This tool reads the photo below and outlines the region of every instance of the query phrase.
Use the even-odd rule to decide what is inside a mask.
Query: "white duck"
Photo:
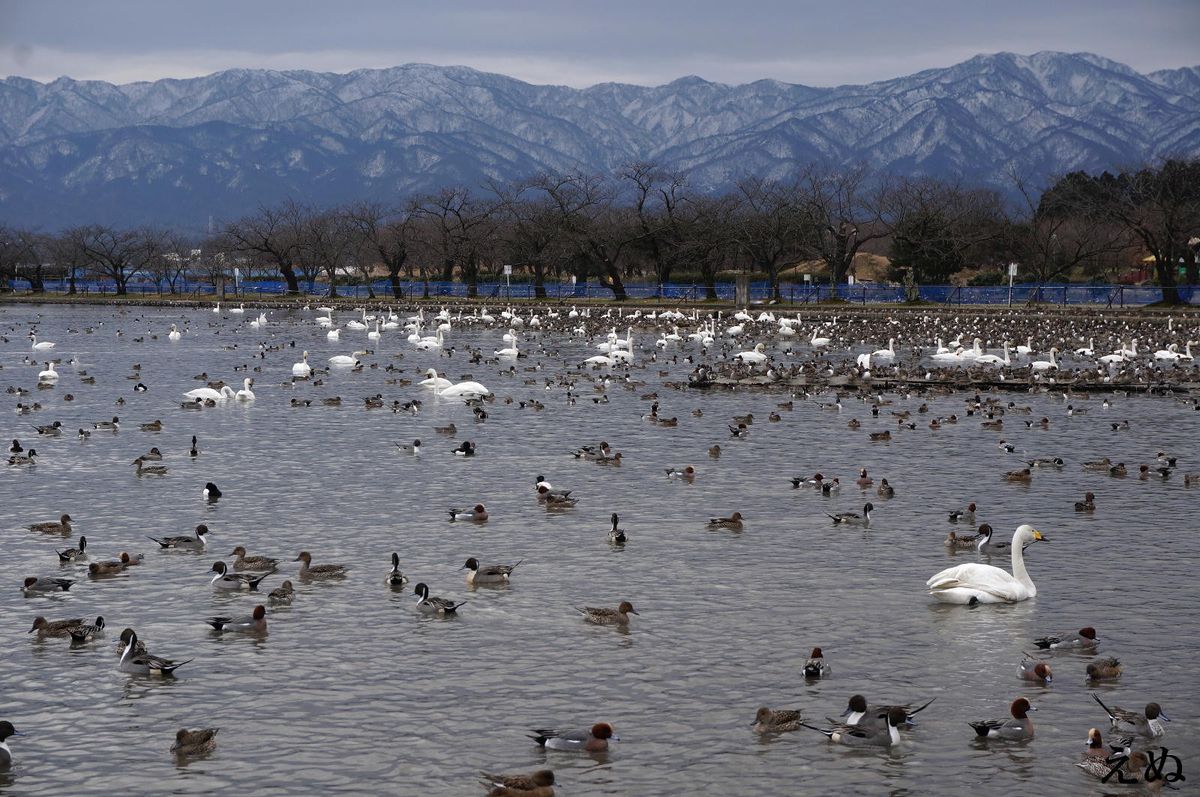
[[[927,585],[931,595],[943,602],[961,604],[1018,602],[1034,597],[1037,593],[1036,587],[1027,573],[1023,558],[1024,545],[1046,540],[1042,533],[1026,523],[1016,529],[1012,539],[1011,550],[1012,575],[998,567],[977,563],[968,563],[945,569],[928,580]]]

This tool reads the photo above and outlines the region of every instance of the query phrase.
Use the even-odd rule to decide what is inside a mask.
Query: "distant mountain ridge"
[[[693,184],[718,192],[746,173],[778,178],[811,161],[869,166],[903,173],[962,177],[968,181],[1002,185],[1011,167],[1036,178],[1074,169],[1104,169],[1170,156],[1200,156],[1200,66],[1144,74],[1094,54],[979,55],[960,64],[866,85],[817,88],[768,80],[733,86],[687,77],[654,88],[608,82],[584,89],[536,85],[467,68],[412,65],[341,73],[233,69],[194,79],[115,84],[61,78],[46,84],[15,76],[0,81],[0,221],[54,228],[92,220],[120,224],[157,223],[197,230],[211,217],[229,218],[291,195],[322,206],[359,198],[388,200],[450,184],[517,179],[542,171],[606,172],[635,159],[689,172]]]

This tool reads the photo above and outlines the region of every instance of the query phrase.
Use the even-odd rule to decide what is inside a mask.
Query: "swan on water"
[[[938,573],[928,580],[927,585],[931,595],[943,602],[961,604],[1018,602],[1034,597],[1038,592],[1026,570],[1023,557],[1024,545],[1046,540],[1042,533],[1026,523],[1016,528],[1011,545],[1011,574],[998,567],[977,563],[968,563],[948,568]]]

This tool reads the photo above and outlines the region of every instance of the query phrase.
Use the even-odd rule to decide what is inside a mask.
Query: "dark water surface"
[[[1092,725],[1114,738],[1083,677],[1090,655],[1055,655],[1052,687],[1020,682],[1016,668],[1035,637],[1092,624],[1126,675],[1098,689],[1106,703],[1136,710],[1156,700],[1171,718],[1164,743],[1199,780],[1195,513],[1200,487],[1084,472],[1081,461],[1106,456],[1135,468],[1163,448],[1181,457],[1181,470],[1200,471],[1199,413],[1171,398],[1072,399],[1090,412],[1067,418],[1064,400],[1047,394],[1006,396],[1052,419],[1049,429],[986,431],[974,417],[931,431],[927,417],[962,413],[963,395],[929,399],[930,416],[915,415],[920,398],[891,397],[919,423],[885,443],[870,443],[867,432],[896,426],[853,399],[838,413],[801,399],[774,424],[766,417],[787,392],[680,392],[661,385],[685,377],[691,365],[647,363],[653,349],[639,351],[633,390],[613,379],[604,405],[582,380],[576,405],[542,382],[594,352],[594,339],[530,332],[521,344],[535,353],[516,367],[466,363],[465,346],[500,349],[502,327],[453,329],[454,358],[414,350],[402,331],[386,332],[360,373],[334,369],[322,386],[281,387],[305,347],[314,365],[367,346],[365,331],[329,343],[310,312],[276,313],[265,330],[202,310],[0,307],[0,385],[32,387],[42,366],[23,365],[32,322],[62,360],[58,387],[21,398],[46,405],[33,415],[4,414],[3,439],[17,437],[43,455],[36,468],[4,467],[1,475],[0,714],[29,735],[10,740],[15,764],[0,780],[4,794],[257,792],[475,794],[477,771],[556,770],[560,795],[1109,793],[1074,767]],[[1020,522],[1034,524],[1052,541],[1027,551],[1038,597],[1022,604],[973,608],[937,604],[923,589],[929,575],[978,555],[945,553],[946,513],[969,502],[1006,539]],[[938,698],[894,752],[847,751],[806,730],[762,740],[749,729],[758,705],[799,708],[820,725],[858,691],[876,703]],[[285,561],[263,590],[296,580],[294,605],[269,611],[270,636],[216,635],[202,621],[213,614],[248,614],[259,598],[213,592],[208,568],[238,545]],[[542,751],[524,736],[531,727],[584,727],[599,720],[613,723],[622,739],[605,758]],[[481,425],[461,403],[386,378],[419,378],[428,366],[481,380],[499,396]],[[256,401],[185,412],[177,405],[200,371],[240,387],[242,363],[254,365]],[[171,680],[120,673],[114,642],[124,626],[133,626],[155,654],[191,661]],[[977,743],[967,721],[1002,716],[1018,695],[1032,700],[1037,738],[1027,744]],[[455,620],[417,615],[414,596],[383,585],[393,550],[410,578],[467,604]],[[106,617],[104,640],[78,648],[25,633],[36,615]],[[86,534],[93,561],[143,551],[148,561],[118,577],[90,581],[84,565],[59,566],[54,551],[72,544]],[[182,766],[167,751],[182,726],[220,726],[216,753]],[[487,562],[522,562],[508,587],[469,590],[459,569],[469,555]],[[629,631],[585,625],[573,606],[614,606],[623,599],[639,609]],[[292,561],[300,550],[352,569],[341,582],[302,584]],[[188,534],[199,522],[213,530],[205,554],[162,553],[145,535]],[[1031,486],[1001,482],[1023,453],[1066,459],[1063,470],[1036,470]],[[574,509],[551,513],[537,503],[532,485],[538,473],[581,499]],[[79,578],[66,595],[25,598],[18,585],[33,573]],[[624,465],[608,468],[570,456],[571,449],[603,439],[623,453]],[[870,530],[836,528],[823,513],[860,509],[866,499],[878,507]],[[791,488],[789,478],[819,471],[846,484],[835,498]],[[830,679],[805,684],[800,668],[812,646],[821,646],[835,671]],[[129,463],[152,445],[164,450],[167,476],[137,478]],[[426,402],[417,417],[363,408],[363,395]],[[77,521],[70,540],[24,530],[65,511]],[[449,523],[445,509],[482,502],[492,515],[487,524]],[[897,488],[891,501],[853,486],[860,466]],[[738,510],[747,518],[744,532],[709,531],[704,519]],[[78,441],[73,430],[117,414],[123,427]],[[608,515],[616,510],[630,539],[622,550],[607,543]],[[676,429],[643,422],[653,389]],[[39,439],[29,426],[58,420],[71,432],[58,439]],[[750,438],[730,439],[728,420],[752,411]],[[693,484],[666,478],[664,468],[690,464],[699,470]],[[1072,511],[1087,490],[1097,493],[1094,516]],[[473,460],[448,453],[464,438],[479,445]],[[423,440],[419,459],[399,453],[391,443]],[[297,346],[253,360],[259,342],[286,344]],[[214,505],[200,497],[207,480],[226,492]],[[171,322],[190,327],[177,344],[165,338]],[[460,429],[453,440],[432,430],[451,421]],[[319,397],[341,395],[342,407],[320,407]],[[1002,435],[1017,445],[1017,455],[996,449]],[[1115,434],[1108,422],[1127,418],[1133,428]],[[134,393],[134,362],[149,392]],[[290,408],[291,398],[319,400],[311,408]],[[502,401],[545,401],[541,411]],[[164,432],[137,430],[158,417]],[[194,433],[202,454],[186,456]]]

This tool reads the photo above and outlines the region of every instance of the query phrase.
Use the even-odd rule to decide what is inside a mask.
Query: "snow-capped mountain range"
[[[536,85],[467,68],[413,64],[335,74],[304,71],[230,70],[198,78],[121,84],[61,78],[47,84],[15,76],[0,81],[0,221],[52,228],[92,221],[120,224],[160,223],[193,230],[290,196],[321,206],[362,198],[391,201],[446,185],[516,179],[545,171],[609,172],[632,160],[648,161],[689,173],[693,185],[718,192],[746,173],[781,178],[807,163],[864,164],[882,171],[955,177],[1005,188],[1012,168],[1036,180],[1074,169],[1109,169],[1164,157],[1200,155],[1200,66],[1143,74],[1094,54],[1043,52],[1028,56],[1000,53],[873,84],[818,88],[766,80],[731,87],[690,76],[656,87],[608,83],[584,89]]]

